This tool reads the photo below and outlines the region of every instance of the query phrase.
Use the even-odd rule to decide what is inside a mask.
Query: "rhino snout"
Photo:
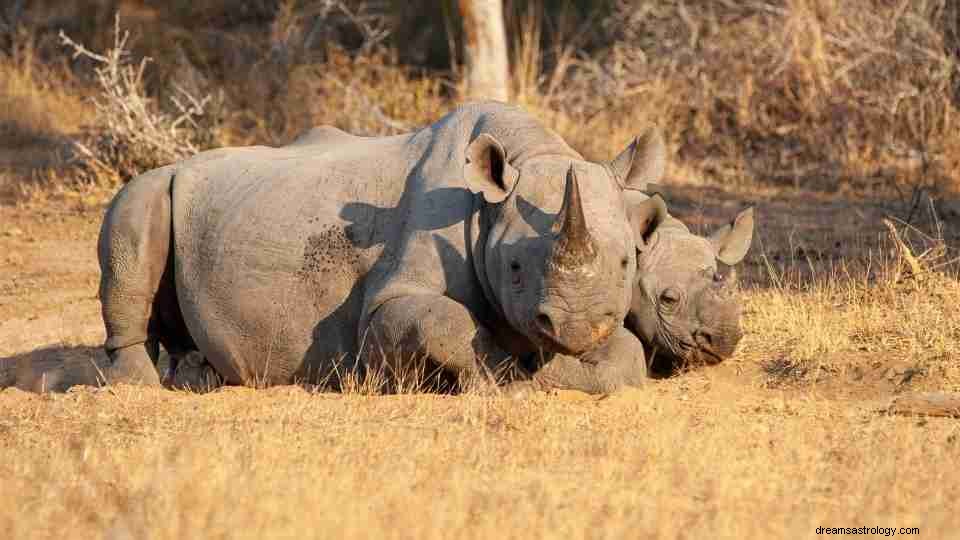
[[[701,354],[702,360],[709,364],[719,363],[732,356],[743,335],[738,323],[715,328],[702,327],[693,333],[693,340],[698,350]]]
[[[565,354],[577,355],[589,351],[607,339],[614,331],[618,325],[618,319],[615,313],[611,312],[604,314],[601,318],[593,320],[575,319],[558,310],[543,307],[538,310],[533,320],[533,325],[538,336],[547,344]]]

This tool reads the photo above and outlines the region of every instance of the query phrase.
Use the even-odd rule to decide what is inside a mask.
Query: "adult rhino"
[[[158,343],[175,357],[196,349],[228,384],[280,384],[317,378],[336,364],[347,371],[355,358],[368,363],[375,355],[401,364],[418,355],[464,378],[495,370],[506,360],[556,352],[581,356],[609,340],[628,353],[588,369],[610,373],[644,364],[641,344],[622,327],[636,270],[634,236],[647,236],[666,210],[659,197],[627,208],[622,190],[636,182],[649,181],[662,164],[646,159],[646,150],[635,143],[611,163],[588,163],[558,136],[515,107],[490,102],[463,106],[418,132],[383,138],[356,137],[331,127],[317,128],[285,148],[231,148],[205,152],[187,160],[140,175],[120,191],[105,214],[98,247],[109,381],[157,384]]]

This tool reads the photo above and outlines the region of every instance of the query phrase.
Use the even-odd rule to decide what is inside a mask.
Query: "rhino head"
[[[749,249],[753,232],[753,208],[741,211],[731,223],[720,228],[708,237],[694,235],[672,217],[638,244],[638,270],[630,310],[624,323],[646,346],[652,374],[667,374],[682,368],[722,362],[733,354],[743,334],[741,327],[741,307],[735,265],[743,259]]]
[[[579,355],[601,345],[621,324],[629,307],[629,289],[635,281],[636,265],[635,233],[647,235],[661,219],[654,216],[667,211],[661,198],[626,212],[624,186],[609,164],[593,163],[563,155],[545,155],[525,159],[515,167],[496,138],[482,133],[468,145],[464,176],[469,188],[480,195],[482,229],[485,235],[474,255],[475,268],[489,300],[512,328],[541,350]],[[643,159],[648,176],[657,174],[657,167],[662,168],[662,156]],[[646,156],[645,149],[633,145],[625,152]]]

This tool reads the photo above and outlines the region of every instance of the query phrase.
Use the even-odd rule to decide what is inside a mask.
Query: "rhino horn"
[[[575,170],[572,165],[567,174],[563,202],[561,208],[556,218],[553,229],[557,236],[553,256],[554,262],[561,267],[574,268],[591,262],[597,258],[597,249],[587,227],[579,186]]]

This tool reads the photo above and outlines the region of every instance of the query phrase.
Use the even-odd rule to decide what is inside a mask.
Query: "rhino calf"
[[[656,181],[663,166],[662,154],[653,153],[638,139],[611,163],[588,163],[558,136],[517,108],[497,103],[464,105],[421,131],[390,137],[356,137],[330,127],[317,128],[287,148],[232,148],[205,152],[187,160],[143,174],[121,189],[106,212],[98,246],[109,381],[157,384],[158,343],[176,358],[197,350],[227,384],[280,384],[325,378],[330,372],[387,360],[393,370],[421,357],[463,378],[475,379],[498,369],[509,359],[553,354],[588,355],[602,345],[631,351],[608,369],[640,369],[645,364],[639,340],[621,330],[637,268],[635,247],[661,221],[666,209],[658,197],[627,206],[623,191],[642,182]]]
[[[729,224],[721,227],[706,237],[695,235],[680,221],[671,216],[655,228],[647,238],[637,257],[638,271],[625,326],[643,342],[651,374],[664,375],[684,368],[716,364],[732,356],[743,335],[741,324],[741,304],[735,266],[745,257],[751,244],[754,225],[754,213],[751,207],[739,213]],[[628,198],[636,203],[648,197],[641,193],[629,193]]]

